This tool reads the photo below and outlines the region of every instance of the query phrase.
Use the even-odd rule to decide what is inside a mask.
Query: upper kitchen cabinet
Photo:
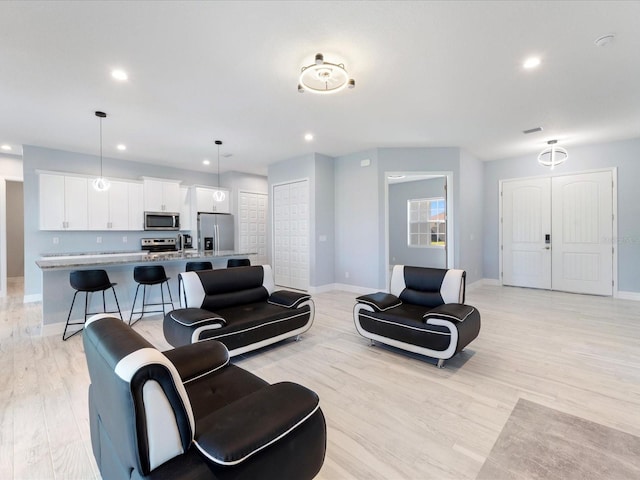
[[[193,189],[195,200],[196,211],[206,213],[230,213],[230,194],[229,190],[221,188],[193,187]]]
[[[180,182],[176,181],[147,178],[143,177],[144,201],[144,210],[152,212],[174,212],[179,213],[181,209]]]
[[[117,181],[111,181],[109,190],[103,192],[99,192],[89,187],[88,192],[88,230],[117,230],[121,231],[136,230],[140,231],[144,229],[143,220],[143,185],[137,182]]]
[[[54,174],[40,173],[39,178],[40,230],[88,230],[88,179],[84,177],[77,177]]]

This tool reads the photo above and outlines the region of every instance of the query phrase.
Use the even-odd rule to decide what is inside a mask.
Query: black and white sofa
[[[275,289],[272,269],[268,264],[233,268],[198,271],[180,273],[185,299],[185,308],[172,311],[165,316],[163,329],[166,340],[175,347],[205,340],[217,340],[225,344],[233,357],[292,337],[296,337],[308,330],[313,323],[315,310],[314,302],[308,293]]]
[[[202,342],[162,352],[118,318],[101,313],[87,320],[83,336],[84,348],[91,382],[88,401],[92,449],[103,479],[190,479],[311,479],[318,473],[323,463],[326,447],[326,425],[317,394],[296,383],[284,382],[271,385],[249,372],[229,363],[229,353],[225,346],[218,341]]]
[[[363,336],[373,341],[379,342],[412,352],[437,359],[437,366],[443,368],[445,360],[452,358],[478,336],[480,328],[480,314],[473,306],[465,305],[465,271],[457,269],[442,269],[395,265],[392,272],[390,287],[390,293],[381,292],[357,297],[353,313],[356,329]]]

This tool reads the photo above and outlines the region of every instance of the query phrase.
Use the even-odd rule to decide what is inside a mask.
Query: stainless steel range
[[[174,252],[178,251],[177,238],[141,238],[141,248],[143,251],[156,252]]]

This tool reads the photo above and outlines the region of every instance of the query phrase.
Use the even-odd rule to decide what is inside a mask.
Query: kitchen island
[[[181,252],[104,252],[67,254],[43,256],[35,262],[42,272],[42,299],[43,335],[62,333],[75,290],[69,284],[69,273],[74,270],[104,269],[108,274],[111,282],[116,283],[115,289],[123,318],[128,321],[137,284],[133,278],[134,267],[141,265],[160,264],[164,266],[167,275],[170,279],[169,283],[175,308],[179,308],[178,273],[185,271],[185,266],[188,261],[211,261],[214,268],[225,268],[228,258],[249,258],[257,252],[221,251],[206,251],[188,250]],[[89,296],[89,312],[102,311],[102,294],[98,292]],[[82,318],[84,303],[84,295],[79,293],[71,320],[79,322]],[[147,301],[155,303],[160,301],[160,287],[147,288]],[[116,305],[111,292],[106,292],[107,310],[116,310]]]

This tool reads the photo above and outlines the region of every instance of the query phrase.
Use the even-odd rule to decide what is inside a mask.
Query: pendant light
[[[93,187],[96,191],[102,192],[107,191],[110,187],[110,181],[103,176],[103,164],[102,141],[102,119],[106,118],[107,114],[100,111],[96,111],[95,116],[99,118],[100,124],[100,176],[94,179],[92,183]]]
[[[556,146],[558,140],[549,140],[547,143],[549,146],[541,152],[538,156],[538,160],[539,164],[548,167],[553,170],[555,166],[561,165],[563,163],[568,159],[568,154],[567,150],[561,147]]]
[[[222,145],[222,141],[218,140],[215,140],[215,144],[217,145],[217,187],[220,188],[220,146]],[[224,192],[220,190],[216,190],[213,195],[214,201],[219,202],[223,202],[226,196]]]

